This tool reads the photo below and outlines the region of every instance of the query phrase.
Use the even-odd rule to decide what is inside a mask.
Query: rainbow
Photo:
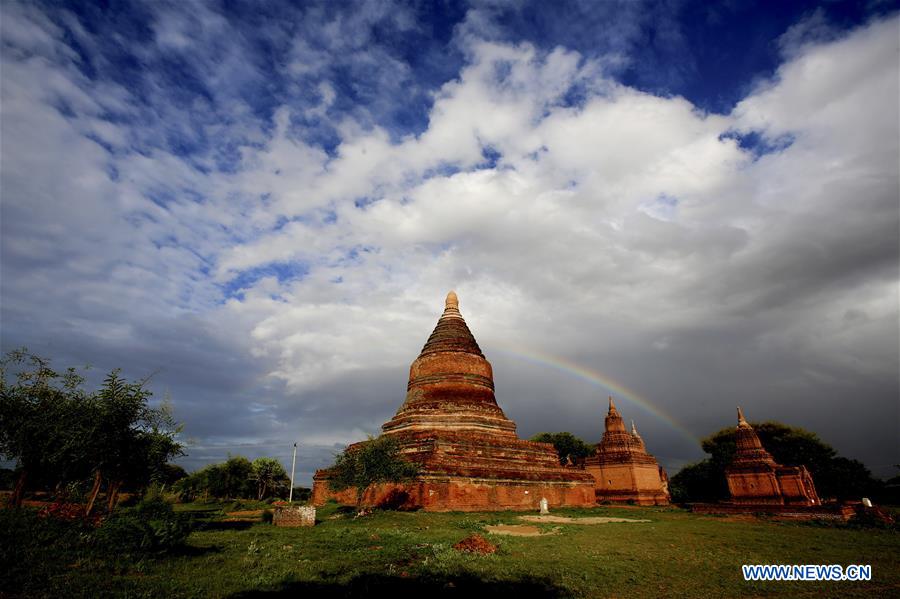
[[[503,354],[572,375],[604,389],[613,396],[614,400],[624,399],[629,402],[637,405],[654,415],[673,429],[695,444],[699,443],[698,438],[683,425],[674,418],[628,387],[599,372],[589,369],[570,360],[530,349],[513,349],[496,344],[491,344],[491,352],[497,351]]]

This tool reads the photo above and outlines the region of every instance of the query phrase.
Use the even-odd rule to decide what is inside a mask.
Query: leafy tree
[[[595,447],[586,443],[581,439],[568,432],[559,432],[555,433],[543,432],[532,437],[530,441],[534,441],[552,444],[558,453],[560,464],[566,464],[570,455],[573,459],[587,457],[591,455],[595,452]]]
[[[372,485],[382,483],[407,481],[415,477],[419,472],[418,465],[405,460],[400,455],[398,443],[392,436],[382,435],[350,446],[343,452],[337,456],[334,464],[329,470],[329,486],[332,490],[339,491],[351,488],[355,490],[357,507],[361,506],[365,491]]]
[[[778,463],[792,466],[805,465],[812,475],[819,496],[823,498],[849,499],[877,493],[881,485],[861,462],[839,456],[833,448],[821,440],[816,434],[798,427],[793,427],[772,421],[752,424],[763,445]],[[702,440],[701,445],[710,458],[684,468],[671,479],[670,486],[675,501],[710,501],[727,499],[729,495],[724,471],[732,460],[735,450],[735,427],[727,427]]]
[[[729,494],[723,466],[721,467],[711,459],[707,459],[684,467],[669,480],[669,488],[672,499],[675,503],[694,502],[712,502],[727,499]]]
[[[264,484],[263,495],[275,492],[282,493],[286,491],[289,483],[283,468],[274,458],[260,458],[251,463],[245,456],[230,456],[226,462],[208,465],[177,481],[173,487],[183,501],[192,501],[200,497],[213,497],[223,499],[260,498],[260,484]]]
[[[160,478],[159,483],[165,486],[172,486],[189,475],[182,466],[175,464],[165,463],[160,474]]]
[[[879,498],[880,502],[891,505],[900,505],[900,475],[896,475],[884,481],[884,486]],[[900,470],[900,463],[894,467]]]
[[[295,502],[304,502],[309,500],[312,493],[312,489],[308,487],[293,487],[293,497]]]
[[[107,508],[110,512],[114,507],[123,484],[130,482],[139,486],[152,482],[158,482],[164,474],[166,464],[169,458],[182,454],[181,445],[173,438],[180,429],[176,426],[167,405],[160,408],[150,408],[147,403],[152,394],[144,387],[145,381],[129,382],[119,377],[119,370],[114,370],[106,378],[103,386],[93,399],[95,425],[90,445],[93,451],[94,483],[85,512],[90,513],[97,495],[102,478],[107,480]]]
[[[83,390],[84,379],[71,368],[64,373],[55,372],[46,360],[21,349],[8,353],[0,363],[0,453],[4,458],[17,460],[17,478],[11,499],[12,505],[20,505],[26,485],[55,485],[58,491],[90,477],[93,481],[85,512],[91,511],[103,481],[107,481],[108,508],[113,509],[120,488],[127,482],[140,489],[163,473],[168,458],[181,454],[181,446],[175,439],[178,429],[167,406],[152,409],[148,404],[151,393],[143,387],[145,382],[127,382],[115,370],[107,376],[101,389],[93,394]]]
[[[181,501],[188,502],[194,501],[200,497],[208,494],[208,487],[207,468],[204,468],[188,475],[174,483],[173,488],[178,495]]]
[[[248,498],[254,496],[254,488],[252,479],[253,473],[253,466],[249,459],[243,456],[229,456],[228,460],[223,464],[220,470],[219,489],[220,495],[216,496],[232,498]]]
[[[253,461],[251,478],[256,482],[257,488],[257,500],[261,500],[265,498],[267,494],[272,494],[280,492],[287,492],[289,485],[289,479],[283,467],[279,461],[274,458],[266,457],[260,457]]]
[[[81,387],[84,380],[72,368],[61,374],[53,370],[47,361],[21,348],[8,353],[0,363],[0,453],[6,459],[17,461],[16,480],[10,500],[11,505],[20,506],[27,483],[41,484],[84,476],[87,450],[83,438],[90,421],[87,398]],[[11,371],[15,371],[14,379],[10,380]]]
[[[15,478],[15,473],[12,469],[6,468],[0,468],[0,490],[11,490],[13,487],[13,482]]]

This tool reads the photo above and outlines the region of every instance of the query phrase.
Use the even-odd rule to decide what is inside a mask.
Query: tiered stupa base
[[[663,489],[657,462],[647,464],[629,461],[619,463],[601,462],[597,457],[590,457],[585,460],[585,470],[593,475],[596,484],[595,497],[598,503],[612,502],[631,503],[639,505],[668,505],[670,502],[668,493]]]
[[[537,510],[542,497],[546,499],[549,506],[589,507],[595,505],[594,480],[589,474],[564,468],[559,465],[557,454],[552,445],[513,438],[482,436],[468,432],[420,432],[398,435],[402,457],[420,465],[420,474],[414,481],[378,485],[369,488],[363,496],[363,505],[435,511]],[[356,504],[355,490],[334,493],[327,487],[327,471],[319,471],[315,478],[313,500],[318,506],[331,498],[345,504]]]

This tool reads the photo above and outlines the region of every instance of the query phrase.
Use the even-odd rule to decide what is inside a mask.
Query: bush
[[[95,533],[94,538],[97,548],[111,553],[118,552],[129,554],[138,552],[152,545],[152,529],[148,530],[149,527],[132,509],[122,510],[105,520]]]
[[[892,516],[887,512],[877,507],[868,508],[860,507],[855,515],[848,521],[848,526],[854,528],[878,528],[890,530],[895,530],[898,528]]]
[[[355,489],[357,507],[361,507],[364,494],[367,488],[374,484],[389,482],[401,482],[410,480],[419,474],[419,468],[417,464],[407,461],[401,457],[399,444],[392,436],[384,435],[377,437],[371,437],[366,441],[353,444],[337,456],[334,464],[329,470],[328,487],[337,492],[350,488]]]
[[[94,536],[96,544],[100,550],[115,553],[166,552],[183,545],[190,531],[190,525],[187,520],[174,512],[171,505],[159,497],[150,497],[140,502],[135,508],[122,509],[107,518],[97,530]]]
[[[596,447],[587,443],[569,432],[559,432],[555,433],[543,432],[531,437],[530,441],[533,441],[552,444],[557,452],[559,459],[561,465],[566,464],[570,458],[574,460],[579,460],[594,454],[596,451]]]
[[[0,596],[30,596],[27,589],[43,587],[47,580],[60,573],[69,556],[77,554],[87,545],[93,533],[92,527],[80,519],[66,520],[41,516],[34,510],[27,508],[0,508]]]
[[[294,487],[293,492],[293,502],[304,502],[308,501],[311,497],[312,488],[302,487]]]
[[[134,512],[138,514],[143,518],[148,520],[165,519],[174,515],[173,506],[160,496],[155,495],[145,497],[133,508]]]

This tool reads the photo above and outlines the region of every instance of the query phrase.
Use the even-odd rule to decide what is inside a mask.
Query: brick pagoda
[[[383,433],[399,440],[402,457],[420,465],[420,475],[412,482],[382,485],[368,489],[363,502],[372,506],[389,502],[407,508],[421,508],[432,511],[520,509],[536,510],[542,497],[546,498],[550,506],[591,506],[595,503],[593,477],[585,472],[560,466],[555,448],[549,444],[522,440],[517,437],[515,423],[507,418],[495,399],[492,369],[459,312],[457,294],[449,292],[444,311],[417,359],[411,364],[406,399],[393,418],[382,426]],[[313,502],[319,505],[332,496],[345,503],[355,503],[353,490],[334,494],[327,486],[328,470],[319,470],[314,477]]]
[[[740,407],[738,407],[738,423],[735,435],[736,451],[731,464],[725,469],[732,503],[757,505],[761,504],[814,506],[821,504],[816,492],[812,478],[805,466],[785,466],[778,464],[763,446],[752,426],[746,421]]]
[[[667,505],[670,499],[667,484],[667,476],[653,456],[647,453],[644,443],[632,421],[632,432],[628,431],[610,396],[608,413],[605,419],[605,431],[594,455],[585,459],[585,470],[591,474],[595,481],[596,501],[632,502],[641,505]]]

